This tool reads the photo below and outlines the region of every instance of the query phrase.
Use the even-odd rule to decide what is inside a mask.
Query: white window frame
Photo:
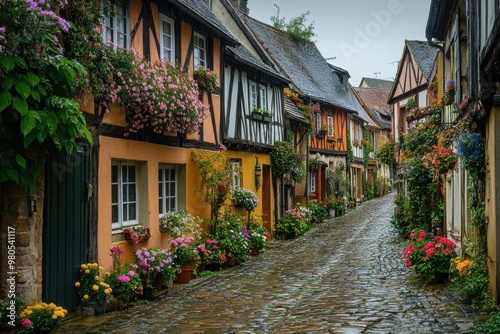
[[[249,83],[250,89],[250,111],[252,111],[256,108],[258,107],[258,101],[257,99],[258,95],[257,88],[257,84],[254,82],[250,81]]]
[[[158,169],[158,184],[159,194],[158,192],[159,215],[160,217],[164,214],[171,211],[178,211],[178,173],[177,169],[175,165],[167,164],[159,164]],[[174,188],[174,192],[173,197],[170,193],[167,193],[167,189],[173,186]],[[173,207],[170,207],[170,203],[171,199],[174,199],[174,203]],[[174,173],[173,180],[169,175],[173,169]],[[167,200],[168,202],[169,205],[167,205]]]
[[[232,173],[232,188],[233,190],[241,187],[241,161],[239,160],[233,159],[229,162],[231,163]]]
[[[198,69],[200,67],[207,67],[207,57],[206,40],[205,36],[202,35],[194,31],[193,48],[194,69]]]
[[[335,135],[334,128],[334,118],[331,116],[327,116],[327,122],[328,132],[328,136],[333,137]]]
[[[115,16],[111,16],[111,12],[103,15],[104,19],[103,24],[104,30],[103,28],[102,34],[105,45],[111,45],[115,50],[119,47],[128,50],[130,47],[129,39],[130,37],[130,21],[128,5],[128,1],[124,1],[118,0],[113,6],[113,12],[117,14]],[[118,39],[121,34],[123,37],[123,45],[118,44]],[[124,27],[122,29],[118,29],[120,25],[120,19],[123,20]],[[121,8],[124,14],[125,15],[119,15]]]
[[[118,222],[112,221],[112,226],[113,231],[120,230],[125,227],[133,226],[139,224],[139,203],[138,180],[138,167],[136,162],[130,161],[112,161],[112,166],[117,166],[116,182],[113,182],[113,174],[111,180],[111,190],[113,194],[113,187],[117,186],[117,196],[115,203],[112,195],[112,211],[113,212],[113,206],[117,204],[118,212]],[[135,219],[129,220],[131,219],[124,220],[124,206],[135,205]],[[134,181],[130,181],[129,179],[125,180],[122,178],[124,177],[122,167],[129,167],[134,166]],[[128,198],[124,199],[124,187],[129,185],[134,186],[135,198],[133,201],[129,200],[129,192],[125,193]],[[112,215],[112,220],[113,220],[113,214]]]
[[[316,126],[317,130],[316,128],[317,133],[320,133],[322,126],[322,120],[321,113],[316,113]]]
[[[161,59],[167,59],[171,63],[175,63],[175,29],[174,20],[160,13],[160,37],[161,35],[160,41]],[[170,45],[166,45],[164,41],[164,37],[170,37],[171,41]],[[171,29],[168,33],[164,28],[164,22],[170,25]],[[166,54],[170,52],[170,55]]]

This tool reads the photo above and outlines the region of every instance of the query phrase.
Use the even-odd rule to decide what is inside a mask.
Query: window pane
[[[137,201],[136,200],[136,189],[135,184],[128,185],[129,191],[128,201],[133,202]]]
[[[176,210],[175,199],[176,198],[171,198],[170,200],[169,207],[169,211],[174,211]]]
[[[122,207],[122,222],[128,221],[129,220],[128,215],[128,204],[123,204]]]
[[[159,198],[159,213],[160,215],[164,213],[165,213],[163,206],[163,199],[161,198]]]
[[[112,207],[112,223],[116,223],[119,222],[118,211],[118,206],[117,204],[113,204]]]
[[[112,204],[117,204],[118,202],[118,185],[112,185]]]
[[[118,182],[118,166],[116,165],[112,165],[112,183],[114,183]]]
[[[136,214],[136,205],[135,203],[131,203],[130,205],[129,203],[129,219],[127,220],[135,220],[137,219]]]
[[[135,182],[136,180],[135,170],[135,166],[128,166],[128,181],[131,182]]]

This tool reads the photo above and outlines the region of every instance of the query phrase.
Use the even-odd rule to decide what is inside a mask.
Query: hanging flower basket
[[[127,228],[123,229],[125,240],[133,244],[138,244],[147,240],[151,237],[151,235],[149,227],[138,225],[139,226],[134,226],[130,228]]]

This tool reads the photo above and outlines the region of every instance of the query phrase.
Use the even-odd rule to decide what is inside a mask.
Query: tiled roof
[[[317,48],[314,43],[300,43],[293,40],[289,34],[243,14],[243,18],[256,37],[273,59],[292,82],[293,86],[300,94],[332,105],[340,108],[353,111],[354,108],[350,97],[344,86],[336,75],[332,75],[332,70]]]
[[[238,43],[236,38],[220,20],[216,16],[210,9],[204,0],[168,0],[172,3],[176,4],[185,10],[189,14],[195,17],[209,26],[216,31],[219,35],[227,40],[231,43],[236,44]]]
[[[387,103],[387,98],[390,91],[381,89],[370,88],[356,87],[354,89],[365,105],[368,109],[370,115],[382,128],[387,129],[391,129],[391,111],[389,106]]]
[[[284,76],[277,72],[272,68],[264,63],[255,56],[246,48],[242,45],[239,45],[235,47],[228,46],[227,51],[235,57],[239,61],[245,63],[250,66],[257,69],[267,73],[275,77],[280,79],[285,82],[289,82],[288,78],[284,77]]]
[[[427,42],[423,41],[411,41],[407,40],[406,45],[423,72],[425,78],[429,80],[433,69],[438,50],[436,47],[430,46]]]
[[[386,80],[374,78],[371,78],[363,77],[360,83],[360,87],[362,87],[380,89],[390,90],[392,88],[393,82],[392,80]]]
[[[292,102],[289,98],[285,97],[284,102],[284,107],[285,113],[287,117],[296,121],[298,121],[305,124],[310,124],[309,119],[305,116],[304,116],[295,103]]]

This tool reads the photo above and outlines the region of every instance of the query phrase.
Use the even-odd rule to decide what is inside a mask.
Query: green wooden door
[[[45,302],[53,302],[69,310],[74,310],[79,303],[74,285],[79,278],[79,265],[87,262],[89,230],[87,202],[87,184],[89,177],[89,147],[85,144],[79,144],[78,149],[69,155],[65,151],[59,152],[54,149],[50,154],[46,165],[44,211],[43,242],[43,266],[42,297]]]

